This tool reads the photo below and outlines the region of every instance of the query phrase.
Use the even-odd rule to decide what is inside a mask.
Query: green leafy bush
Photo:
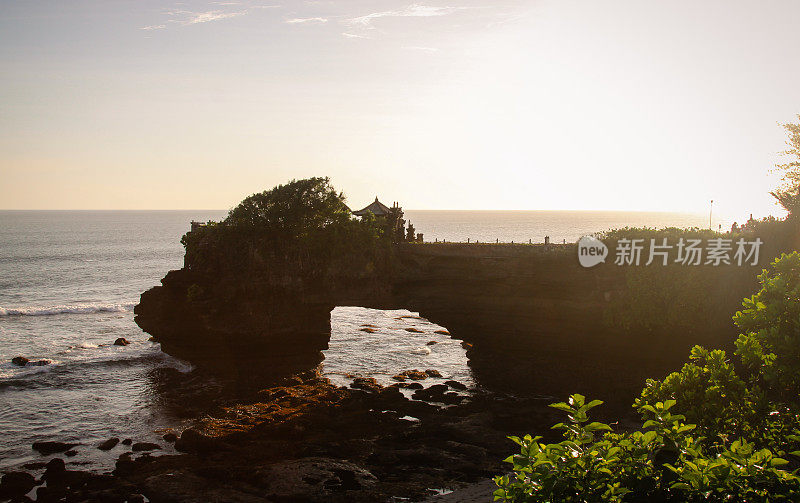
[[[392,237],[385,222],[370,215],[362,219],[354,218],[345,202],[344,195],[333,187],[328,178],[318,177],[298,180],[249,196],[229,212],[228,216],[221,222],[211,222],[185,235],[182,240],[186,249],[185,264],[189,269],[221,277],[228,275],[257,273],[272,277],[277,282],[283,277],[301,278],[305,281],[327,281],[338,276],[352,278],[371,275],[377,270],[386,267],[391,255],[388,250]]]
[[[496,476],[495,501],[535,502],[651,501],[672,502],[695,501],[800,501],[800,408],[797,404],[800,379],[800,253],[781,256],[759,276],[761,290],[743,302],[744,309],[733,317],[742,332],[736,342],[740,373],[724,351],[693,347],[688,364],[662,381],[650,380],[633,406],[642,414],[642,427],[639,431],[614,433],[607,424],[589,421],[588,412],[602,401],[588,401],[581,395],[571,395],[569,402],[551,405],[567,414],[568,421],[553,426],[563,431],[564,441],[550,444],[540,443],[541,437],[509,437],[520,446],[520,453],[505,459],[514,467],[511,475]]]

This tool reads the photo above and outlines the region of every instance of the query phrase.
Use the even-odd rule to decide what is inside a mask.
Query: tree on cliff
[[[789,219],[797,219],[800,215],[800,122],[798,123],[787,123],[783,125],[789,137],[786,142],[788,149],[782,153],[791,159],[783,164],[777,164],[776,169],[783,172],[784,187],[770,193],[778,200],[778,201],[789,213]],[[800,114],[798,118],[800,121]]]
[[[291,267],[298,276],[328,277],[378,270],[386,258],[387,234],[376,218],[354,219],[345,201],[344,195],[333,187],[328,177],[294,180],[248,197],[230,211],[227,217],[219,223],[211,223],[185,235],[182,241],[186,248],[185,265],[194,270],[219,271],[223,270],[287,272]]]
[[[351,220],[351,213],[345,202],[344,194],[336,191],[327,177],[316,177],[293,181],[247,197],[238,205],[230,211],[224,222],[230,226],[247,228],[261,234],[273,234],[287,240],[304,236],[312,232],[333,226],[345,224]]]

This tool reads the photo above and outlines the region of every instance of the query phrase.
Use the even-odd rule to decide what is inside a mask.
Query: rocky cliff
[[[346,260],[349,268],[329,268],[324,275],[301,273],[297,266],[278,268],[275,262],[256,258],[234,271],[188,267],[167,274],[160,285],[144,293],[136,310],[136,322],[162,344],[163,351],[203,365],[251,375],[255,371],[280,375],[309,368],[319,363],[330,336],[330,311],[336,306],[352,305],[380,309],[410,309],[449,329],[453,336],[468,343],[470,364],[480,384],[499,390],[562,394],[575,390],[612,397],[624,391],[626,403],[648,376],[656,376],[678,366],[694,343],[716,346],[732,335],[729,318],[754,278],[754,271],[715,272],[698,288],[718,306],[717,313],[701,313],[707,322],[703,327],[678,333],[635,333],[623,329],[608,316],[612,306],[625,308],[630,269],[607,263],[587,270],[577,263],[575,245],[414,244],[398,244],[384,251],[384,256]],[[731,275],[746,280],[731,283]]]

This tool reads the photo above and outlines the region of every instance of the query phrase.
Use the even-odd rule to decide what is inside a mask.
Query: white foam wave
[[[6,308],[0,307],[0,317],[21,316],[43,316],[63,314],[88,314],[102,312],[125,312],[133,310],[135,303],[96,303],[94,304],[81,304],[67,305],[45,306],[36,306],[13,308]]]

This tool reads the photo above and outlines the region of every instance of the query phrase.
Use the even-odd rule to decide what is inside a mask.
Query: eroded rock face
[[[321,351],[326,349],[330,335],[330,312],[334,306],[327,302],[315,302],[267,284],[249,285],[239,278],[223,278],[211,286],[220,293],[195,299],[188,295],[189,288],[200,283],[209,284],[210,279],[186,269],[169,272],[162,281],[162,286],[155,287],[142,294],[140,303],[135,309],[137,323],[161,345],[163,351],[202,366],[244,376],[257,374],[288,375],[316,366],[322,359]]]
[[[462,244],[401,244],[386,252],[392,267],[353,269],[359,272],[336,276],[336,270],[306,277],[295,263],[282,269],[273,261],[270,266],[256,255],[244,266],[205,270],[189,267],[168,273],[160,285],[145,292],[136,308],[136,322],[156,339],[166,352],[202,365],[246,376],[267,372],[282,376],[317,366],[330,337],[330,311],[337,305],[418,311],[424,318],[446,327],[452,336],[462,340],[477,381],[495,390],[541,393],[562,396],[576,391],[608,400],[618,397],[626,408],[646,377],[658,376],[680,364],[693,344],[719,345],[719,337],[729,335],[712,323],[705,334],[675,334],[657,339],[650,334],[627,335],[604,318],[610,300],[626,289],[625,268],[606,263],[590,269],[580,267],[571,246],[472,245]],[[730,308],[724,307],[723,323],[730,326]]]

